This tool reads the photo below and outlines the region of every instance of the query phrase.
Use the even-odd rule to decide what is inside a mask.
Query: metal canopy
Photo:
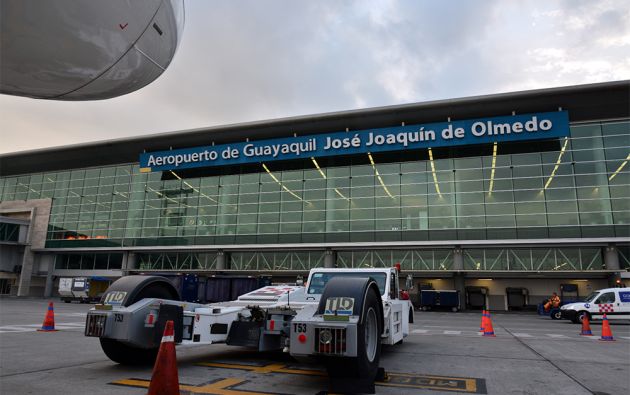
[[[540,247],[562,247],[571,246],[588,247],[607,246],[611,244],[630,244],[630,237],[614,237],[612,238],[551,239],[521,239],[499,240],[466,240],[444,241],[407,241],[385,242],[359,242],[337,243],[299,243],[277,244],[252,244],[208,245],[156,246],[100,247],[51,248],[32,249],[35,252],[41,253],[52,252],[127,252],[146,253],[169,252],[200,252],[223,251],[283,251],[287,250],[294,251],[330,250],[339,251],[390,249],[404,249],[423,248],[446,249],[459,247],[468,249],[475,248]]]

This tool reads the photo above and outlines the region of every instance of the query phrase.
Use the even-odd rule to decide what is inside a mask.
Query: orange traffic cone
[[[49,302],[48,308],[41,329],[37,329],[37,331],[48,332],[58,331],[55,329],[54,316],[54,311],[53,302]]]
[[[589,316],[585,314],[583,319],[582,322],[582,327],[580,335],[583,336],[593,336],[592,333],[589,322],[588,317]]]
[[[486,312],[486,310],[482,310],[482,315],[480,327],[479,331],[482,332],[484,331],[484,327]]]
[[[174,325],[172,320],[168,320],[166,324],[161,343],[154,367],[147,395],[180,395],[179,388],[178,372],[176,362],[176,356],[174,340]]]
[[[600,339],[598,340],[603,341],[615,341],[613,337],[612,333],[606,314],[603,315],[602,328],[602,334]]]
[[[485,323],[483,324],[484,328],[483,336],[495,337],[495,336],[491,319],[489,310],[487,310],[485,316]]]

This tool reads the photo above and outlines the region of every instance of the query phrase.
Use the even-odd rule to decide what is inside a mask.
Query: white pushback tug
[[[155,276],[127,276],[115,281],[105,293],[100,304],[88,312],[85,330],[85,336],[99,337],[103,351],[111,360],[123,364],[151,364],[155,358],[166,321],[173,320],[175,324],[175,344],[202,345],[218,343],[250,347],[263,351],[285,351],[296,357],[317,357],[325,362],[331,381],[331,392],[374,392],[374,382],[379,372],[381,345],[400,343],[409,333],[409,323],[413,321],[413,307],[410,301],[401,299],[397,268],[335,269],[317,268],[311,270],[306,286],[284,285],[267,286],[243,295],[233,301],[208,304],[200,304],[179,301],[178,292],[166,278]]]

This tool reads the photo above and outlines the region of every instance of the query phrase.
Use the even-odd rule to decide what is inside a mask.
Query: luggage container
[[[212,276],[207,278],[205,286],[205,295],[206,303],[211,303],[235,300],[239,296],[259,288],[262,286],[268,285],[270,278],[263,277],[259,278],[251,276]]]
[[[201,301],[199,294],[199,288],[200,280],[198,275],[194,274],[162,274],[160,273],[156,275],[166,278],[172,283],[179,293],[181,300],[191,302],[197,302]]]
[[[82,303],[90,303],[99,301],[101,297],[108,287],[111,282],[109,279],[102,277],[78,277],[72,279],[72,286],[71,290],[72,296],[70,300],[62,298],[62,300],[68,302],[72,300],[76,300]]]
[[[199,277],[195,274],[186,274],[181,277],[180,285],[180,289],[179,289],[182,300],[190,302],[198,302],[199,300],[198,290],[199,286]]]
[[[424,311],[434,309],[449,309],[454,312],[458,311],[460,308],[460,295],[458,290],[421,290],[419,296],[420,301],[419,302],[420,308]]]
[[[72,292],[72,288],[73,278],[60,278],[59,281],[58,292],[60,296],[62,301],[66,303],[70,303],[74,298]]]

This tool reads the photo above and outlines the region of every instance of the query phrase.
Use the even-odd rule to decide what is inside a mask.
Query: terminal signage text
[[[465,145],[482,144],[565,137],[569,135],[568,113],[564,111],[551,112],[413,125],[302,136],[264,140],[145,153],[140,155],[140,167],[143,172],[172,170],[211,166],[222,166],[234,164],[257,163],[270,161],[366,153]]]

